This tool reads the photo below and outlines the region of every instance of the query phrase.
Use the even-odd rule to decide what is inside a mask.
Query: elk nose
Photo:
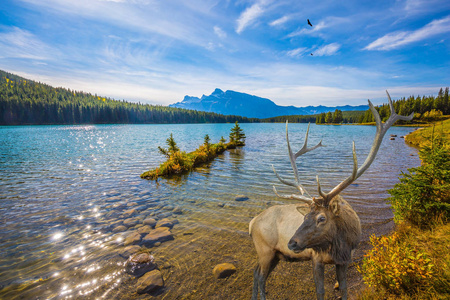
[[[290,250],[294,250],[293,251],[298,249],[299,247],[298,248],[298,243],[293,239],[291,239],[288,243],[288,247]]]

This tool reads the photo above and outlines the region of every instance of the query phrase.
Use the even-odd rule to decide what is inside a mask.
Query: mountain
[[[280,106],[268,99],[234,91],[228,90],[225,92],[220,89],[216,88],[212,94],[208,96],[204,95],[201,98],[189,96],[185,96],[183,101],[169,105],[169,107],[182,108],[208,112],[213,112],[225,115],[237,115],[252,118],[267,118],[286,115],[312,115],[332,111],[336,109],[343,111],[364,111],[368,109],[368,105],[352,106],[347,105],[334,107],[320,106],[294,107],[296,106]]]

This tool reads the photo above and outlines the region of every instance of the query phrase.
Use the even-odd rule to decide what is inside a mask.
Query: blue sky
[[[423,0],[375,1],[244,0],[240,1],[193,0],[1,0],[0,5],[0,69],[56,86],[89,92],[118,99],[165,105],[181,101],[185,95],[198,96],[211,93],[216,88],[239,91],[271,99],[279,105],[319,105],[366,104],[368,98],[379,104],[386,102],[385,89],[394,97],[437,94],[440,87],[450,86],[450,1]],[[314,27],[307,24],[309,18]]]

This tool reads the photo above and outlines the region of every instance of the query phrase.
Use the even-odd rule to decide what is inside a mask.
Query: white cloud
[[[286,52],[286,55],[291,57],[295,57],[300,56],[305,53],[308,49],[309,48],[301,47],[299,48],[297,48]]]
[[[261,16],[264,12],[264,10],[261,4],[257,3],[256,3],[246,9],[240,16],[237,21],[237,25],[236,32],[239,34],[248,26],[255,22],[256,19]]]
[[[328,56],[336,54],[336,53],[340,48],[340,44],[336,43],[332,43],[324,46],[315,51],[314,50],[314,55],[317,56]]]
[[[364,50],[390,50],[401,47],[401,46],[415,42],[420,41],[433,36],[445,33],[450,32],[450,16],[437,20],[433,21],[421,28],[417,30],[413,31],[401,31],[387,34],[383,37],[379,38],[364,48]]]
[[[50,52],[52,57],[58,54],[54,49],[52,49],[40,40],[34,35],[30,32],[16,27],[12,27],[9,32],[4,32],[0,33],[0,58],[21,58],[39,60],[45,60],[50,58]]]
[[[290,18],[288,16],[284,16],[280,18],[273,21],[268,24],[271,26],[279,26],[287,22]]]
[[[219,27],[218,26],[214,26],[214,28],[213,26],[214,32],[219,38],[223,39],[227,37],[227,35],[225,31],[224,31]]]

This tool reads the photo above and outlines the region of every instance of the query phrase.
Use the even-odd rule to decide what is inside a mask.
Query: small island
[[[230,149],[234,149],[245,145],[245,135],[236,120],[235,125],[231,130],[229,136],[229,142],[227,143],[223,136],[217,144],[211,144],[209,134],[205,135],[204,143],[198,147],[195,151],[187,153],[179,149],[171,133],[169,138],[166,141],[168,148],[166,149],[159,146],[158,147],[160,153],[167,157],[166,161],[160,164],[160,166],[154,169],[144,172],[139,176],[143,179],[156,180],[160,177],[169,177],[173,175],[180,174],[192,171],[196,167],[200,166],[211,161],[226,150]]]

